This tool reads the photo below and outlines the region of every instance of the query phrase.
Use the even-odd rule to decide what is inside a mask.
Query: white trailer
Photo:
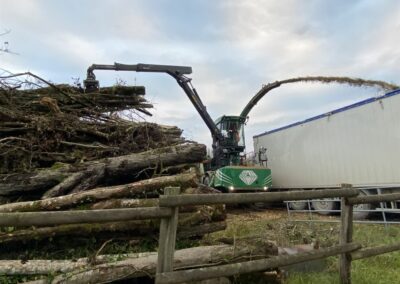
[[[253,137],[255,154],[267,148],[268,166],[272,171],[272,189],[286,190],[295,189],[310,189],[337,188],[343,183],[348,183],[359,188],[366,194],[374,194],[392,192],[400,188],[400,89],[378,97],[371,98],[336,110],[257,135]],[[327,209],[335,207],[335,203],[320,202],[313,204],[316,209]],[[392,203],[386,206],[397,208],[398,203]]]

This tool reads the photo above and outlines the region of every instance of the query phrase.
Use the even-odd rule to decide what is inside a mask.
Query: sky
[[[0,33],[10,30],[8,34],[0,36],[0,45],[7,40],[9,49],[19,54],[0,53],[0,68],[13,72],[30,71],[55,83],[73,83],[77,78],[84,80],[87,67],[94,63],[101,64],[112,64],[116,62],[129,64],[144,63],[191,66],[193,70],[192,81],[213,120],[222,115],[238,115],[250,99],[264,84],[293,77],[304,76],[346,76],[387,81],[400,84],[400,1],[394,0],[338,0],[334,1],[316,0],[263,0],[186,0],[85,0],[0,0]],[[298,83],[280,87],[267,94],[251,112],[246,128],[247,152],[252,150],[252,136],[344,106],[372,96],[381,95],[383,91],[345,86]],[[181,127],[186,138],[211,145],[211,137],[208,129],[184,93],[172,78],[165,74],[104,71],[97,71],[96,75],[102,86],[111,85],[121,79],[130,85],[142,85],[146,87],[146,96],[154,105],[153,116],[145,120]]]

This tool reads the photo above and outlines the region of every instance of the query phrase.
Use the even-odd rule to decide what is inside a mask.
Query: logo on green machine
[[[239,177],[246,185],[250,185],[255,181],[256,181],[258,177],[257,176],[255,172],[251,170],[244,170],[240,173]]]

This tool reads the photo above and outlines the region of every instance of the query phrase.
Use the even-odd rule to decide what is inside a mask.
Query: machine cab
[[[243,151],[245,147],[244,132],[244,126],[245,118],[238,116],[222,116],[215,121],[216,126],[220,131],[224,139],[223,145],[230,146],[237,149],[239,151]]]

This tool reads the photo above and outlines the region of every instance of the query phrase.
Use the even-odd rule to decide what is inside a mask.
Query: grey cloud
[[[127,63],[149,63],[190,65],[194,68],[193,82],[213,118],[226,114],[237,114],[262,84],[300,75],[336,75],[357,76],[398,82],[400,56],[398,30],[400,23],[400,2],[364,0],[354,1],[293,1],[241,1],[174,1],[160,0],[144,1],[112,0],[93,1],[54,1],[48,0],[26,1],[1,0],[0,28],[13,29],[7,38],[20,56],[0,56],[0,67],[21,71],[28,69],[56,82],[67,82],[72,77],[84,77],[87,66],[93,63],[112,63],[116,61]],[[305,118],[375,94],[374,90],[362,90],[340,87],[298,84],[278,89],[264,98],[252,112],[246,134],[249,144],[253,135],[281,125]],[[119,77],[131,84],[141,84],[147,86],[147,96],[156,104],[156,114],[152,120],[181,126],[190,138],[210,144],[211,140],[207,129],[182,91],[172,79],[164,75],[105,72],[98,72],[98,76],[103,85],[111,84]]]

